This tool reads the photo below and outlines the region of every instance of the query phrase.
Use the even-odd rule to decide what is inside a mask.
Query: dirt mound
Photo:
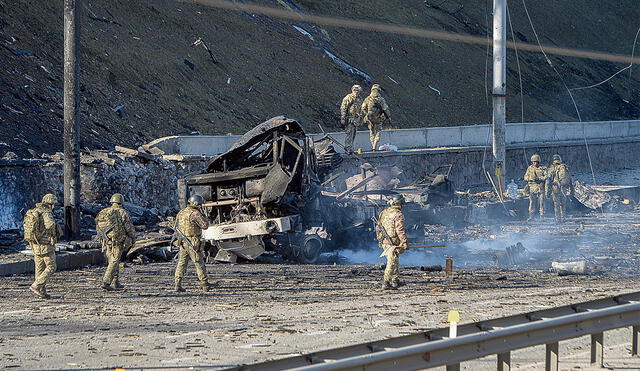
[[[490,101],[486,98],[485,47],[290,22],[247,13],[215,9],[168,0],[115,2],[104,0],[83,1],[82,30],[81,138],[83,147],[110,148],[115,144],[135,146],[161,136],[196,132],[204,134],[240,134],[264,119],[282,114],[300,119],[309,131],[318,131],[317,122],[336,130],[338,104],[353,82],[380,82],[386,88],[395,127],[439,126],[484,123],[490,120]],[[0,0],[0,128],[0,155],[9,150],[25,155],[28,147],[43,153],[62,150],[62,42],[62,1]],[[605,2],[590,0],[582,2],[538,1],[527,4],[542,43],[630,55],[640,13],[634,1]],[[293,0],[258,1],[262,5],[294,8],[309,13],[408,25],[481,36],[486,34],[492,5],[481,2],[396,0],[375,0],[364,2]],[[541,54],[521,52],[525,121],[576,120],[576,113],[564,86]],[[626,71],[596,88],[574,92],[583,120],[637,119],[640,109],[638,98],[640,71],[629,75]],[[601,81],[622,68],[621,64],[551,56],[550,60],[570,87],[587,86]],[[521,121],[518,75],[514,53],[509,53],[508,91],[516,97],[509,99],[508,121]],[[517,41],[536,42],[521,2],[512,2],[512,21]],[[200,37],[212,49],[217,65],[202,46],[191,46]],[[347,74],[344,62],[357,69]]]

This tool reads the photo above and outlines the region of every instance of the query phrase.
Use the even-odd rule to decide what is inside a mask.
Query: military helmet
[[[540,156],[537,154],[533,154],[535,155],[532,155],[530,160],[532,161],[530,162],[540,162]]]
[[[373,84],[371,88],[372,93],[375,90],[382,90],[381,86],[378,84]]]
[[[389,199],[388,203],[392,206],[400,206],[404,204],[405,200],[404,196],[401,194],[397,194],[395,195]]]
[[[116,193],[112,195],[109,202],[112,203],[123,204],[124,200],[123,196],[119,193]]]
[[[196,207],[201,206],[204,202],[204,197],[198,194],[194,194],[196,195],[192,195],[188,200],[188,205],[191,206]]]
[[[53,206],[57,204],[57,199],[55,195],[51,193],[47,193],[49,194],[45,194],[42,199],[42,203],[51,205]]]
[[[552,161],[555,162],[562,162],[562,159],[560,155],[558,154],[554,154],[552,157]]]
[[[354,92],[358,91],[358,92],[362,91],[362,87],[360,85],[356,84],[352,86],[351,90]]]

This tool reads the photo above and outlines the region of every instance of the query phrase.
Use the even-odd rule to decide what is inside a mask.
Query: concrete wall
[[[583,142],[585,137],[589,140],[632,138],[640,140],[640,120],[632,121],[570,122],[516,123],[507,124],[506,139],[507,145],[519,146],[537,143],[541,144],[563,142]],[[380,144],[390,143],[401,149],[414,149],[448,147],[491,146],[491,125],[473,125],[467,126],[382,130]],[[149,144],[163,150],[167,153],[215,155],[226,151],[240,136],[174,136],[157,139]],[[358,131],[354,144],[355,148],[362,148],[367,151],[371,148],[368,131]],[[334,138],[343,143],[345,138],[344,133],[330,133]],[[310,134],[315,138],[320,138],[323,134]]]
[[[475,147],[459,147],[444,149],[430,149],[410,151],[366,153],[360,155],[363,159],[377,167],[396,166],[404,171],[399,177],[403,182],[408,183],[414,180],[424,173],[430,173],[440,165],[453,164],[451,178],[459,189],[481,185],[486,186],[488,182],[483,172],[483,160],[487,171],[491,169],[491,148],[487,149]],[[508,146],[506,156],[507,181],[513,179],[522,186],[524,185],[523,177],[529,162],[530,156],[536,152],[540,155],[544,164],[548,164],[553,154],[560,154],[568,165],[571,172],[589,173],[591,171],[586,146],[582,144],[566,144],[559,143],[545,146],[534,145]],[[640,167],[640,157],[633,155],[640,150],[640,141],[628,142],[621,139],[589,144],[589,152],[595,172],[604,171],[612,171]],[[340,165],[341,169],[352,175],[357,172],[362,162],[350,157],[345,157],[345,161]],[[343,180],[346,176],[337,180],[336,184]]]

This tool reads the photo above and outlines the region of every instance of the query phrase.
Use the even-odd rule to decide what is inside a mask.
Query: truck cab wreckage
[[[228,151],[213,158],[201,173],[188,176],[184,181],[184,191],[181,196],[183,203],[190,195],[198,194],[204,197],[203,211],[211,223],[210,227],[203,231],[203,238],[217,249],[215,260],[225,262],[235,262],[238,257],[253,260],[268,250],[276,251],[289,258],[304,263],[315,263],[322,251],[350,240],[348,234],[362,228],[371,228],[367,215],[355,215],[347,205],[358,200],[338,199],[322,192],[321,177],[330,173],[331,168],[341,161],[340,157],[326,141],[315,142],[306,136],[300,124],[295,120],[279,116],[260,124],[241,137]],[[375,208],[360,207],[356,209],[362,214],[367,210],[375,214]]]

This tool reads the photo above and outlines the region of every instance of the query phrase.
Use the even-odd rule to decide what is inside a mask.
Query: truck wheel
[[[318,260],[324,246],[322,239],[318,235],[314,234],[309,234],[304,236],[301,243],[300,250],[297,255],[297,258],[300,263],[307,264],[315,264]]]

